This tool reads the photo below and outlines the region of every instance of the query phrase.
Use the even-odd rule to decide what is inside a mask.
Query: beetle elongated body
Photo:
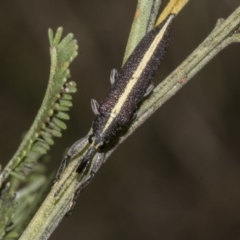
[[[93,131],[89,138],[89,142],[91,145],[88,152],[77,170],[80,172],[84,165],[91,159],[94,154],[104,147],[115,137],[117,133],[129,123],[133,117],[137,109],[139,104],[143,99],[145,95],[149,94],[153,88],[152,79],[162,60],[169,42],[170,27],[175,15],[171,13],[161,24],[144,36],[118,74],[113,71],[110,78],[112,85],[110,90],[106,96],[101,102],[99,106],[95,100],[92,101],[92,106],[93,110],[96,115],[92,125]]]
[[[137,109],[139,104],[153,89],[152,79],[156,71],[160,64],[168,46],[170,30],[172,22],[176,14],[184,7],[188,0],[169,0],[169,3],[160,15],[157,21],[157,27],[144,36],[118,74],[114,68],[110,75],[111,88],[109,92],[99,105],[96,100],[91,99],[92,110],[96,116],[92,125],[92,133],[74,143],[63,159],[57,173],[53,186],[58,182],[62,175],[69,159],[76,157],[87,147],[87,151],[81,159],[74,163],[74,171],[78,172],[80,184],[76,190],[68,210],[70,214],[76,202],[78,196],[84,188],[91,180],[102,164],[105,160],[104,150],[100,151],[103,148],[112,140],[113,140],[120,130],[126,126],[132,119]],[[56,197],[60,191],[61,185],[54,196]]]

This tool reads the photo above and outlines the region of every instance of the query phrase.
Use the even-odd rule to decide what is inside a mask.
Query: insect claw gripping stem
[[[84,158],[82,160],[76,171],[77,172],[80,174],[85,169],[87,164],[89,163],[92,158],[93,158],[94,154],[96,154],[97,150],[96,148],[92,147],[90,147]]]
[[[69,160],[74,156],[81,151],[88,142],[89,135],[88,135],[83,138],[82,138],[73,144],[67,153],[62,160],[60,166],[58,170],[54,181],[53,182],[52,186],[54,186],[57,181],[61,178],[62,174],[64,171],[66,167]]]
[[[68,155],[65,155],[61,162],[57,172],[54,180],[52,184],[52,188],[54,186],[56,182],[58,182],[67,165],[68,161],[71,157],[71,156],[67,154]]]
[[[116,80],[118,76],[118,71],[116,69],[112,69],[110,73],[110,80],[111,84],[115,84],[114,83]]]
[[[94,174],[91,174],[89,178],[79,187],[77,189],[75,192],[70,205],[69,208],[69,209],[66,214],[66,216],[68,216],[72,215],[73,210],[76,204],[78,198],[83,189],[85,188],[94,176],[96,174],[92,173]],[[86,164],[87,164],[86,162],[85,167],[87,167]]]
[[[87,177],[83,183],[77,188],[73,197],[67,213],[66,212],[66,216],[70,216],[76,204],[77,199],[86,186],[88,185],[95,175],[99,169],[101,165],[105,162],[105,155],[104,153],[100,153],[98,152],[92,159],[86,162],[82,170],[80,171],[87,171],[90,173],[85,175],[87,176]],[[83,172],[80,173],[83,174]]]
[[[91,99],[91,107],[95,115],[99,115],[100,114],[98,110],[99,106],[98,102],[94,99]]]
[[[152,82],[147,89],[145,95],[144,93],[144,97],[146,97],[151,94],[154,88],[154,84]]]

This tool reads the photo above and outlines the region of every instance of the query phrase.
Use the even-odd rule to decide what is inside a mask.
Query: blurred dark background
[[[50,239],[127,239],[151,239],[186,240],[190,239],[210,240],[240,239],[240,124],[240,112],[239,108],[240,94],[240,71],[239,64],[240,44],[234,44],[223,51],[174,97],[169,101],[126,141],[113,154],[81,196],[72,216],[64,220]],[[15,152],[25,131],[29,128],[41,103],[47,84],[49,69],[49,47],[47,33],[49,27],[55,30],[59,26],[64,26],[64,34],[73,32],[79,44],[79,55],[71,66],[72,79],[78,83],[78,91],[74,96],[74,107],[71,111],[71,119],[68,123],[68,130],[63,133],[63,138],[57,140],[50,153],[52,157],[51,168],[57,168],[66,148],[86,134],[91,125],[93,114],[90,108],[90,98],[101,100],[110,87],[109,76],[111,68],[120,68],[124,50],[136,6],[138,0],[85,0],[13,1],[0,1],[0,75],[1,79],[0,98],[0,130],[0,147],[1,162],[5,163]],[[198,46],[214,27],[218,18],[225,18],[239,6],[239,0],[220,1],[216,0],[190,1],[174,22],[170,47],[159,72],[154,80],[156,85],[174,69]]]

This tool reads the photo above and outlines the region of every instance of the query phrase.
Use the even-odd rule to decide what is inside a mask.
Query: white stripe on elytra
[[[144,55],[136,70],[133,74],[126,87],[124,91],[113,108],[110,114],[110,117],[107,122],[103,130],[103,134],[111,124],[114,119],[119,113],[120,112],[123,105],[127,100],[132,90],[137,83],[140,76],[148,63],[159,43],[162,39],[164,34],[174,15],[171,15],[162,28],[158,34],[157,34],[152,43]]]

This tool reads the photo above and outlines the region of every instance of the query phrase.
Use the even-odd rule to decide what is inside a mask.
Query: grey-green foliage
[[[72,81],[67,81],[70,77],[69,65],[77,55],[78,46],[77,41],[73,38],[73,34],[69,34],[61,40],[63,28],[59,28],[54,36],[53,30],[49,30],[50,49],[51,61],[50,73],[48,85],[42,104],[32,125],[20,145],[17,151],[7,165],[0,174],[0,239],[17,239],[23,229],[27,224],[43,198],[46,190],[46,179],[44,176],[46,167],[42,163],[35,167],[33,172],[33,167],[47,152],[54,143],[53,137],[61,137],[63,132],[67,127],[64,121],[69,119],[68,111],[72,105],[72,98],[71,94],[76,92],[76,83]],[[22,182],[24,180],[25,186],[19,191],[19,187]]]
[[[18,204],[14,215],[12,227],[8,229],[7,233],[4,239],[13,239],[12,235],[14,232],[14,236],[19,236],[15,239],[18,239],[34,215],[38,209],[49,190],[49,187],[52,183],[53,178],[51,177],[46,178],[44,175],[45,171],[43,172],[39,172],[35,173],[35,170],[27,180],[28,184],[23,188],[18,191],[17,194],[16,200]]]
[[[54,144],[53,137],[61,137],[61,131],[67,128],[63,120],[69,120],[69,115],[66,113],[72,105],[72,96],[69,94],[76,92],[76,82],[66,80],[71,76],[68,68],[73,59],[77,56],[77,43],[72,34],[68,34],[61,42],[62,28],[59,28],[55,36],[53,34],[52,30],[49,30],[50,49],[51,57],[51,64],[49,82],[47,90],[41,107],[36,117],[34,122],[25,137],[16,153],[2,172],[0,176],[0,186],[5,181],[9,174],[17,176],[19,178],[24,178],[31,170],[33,166],[41,156],[47,152],[50,148],[50,145]]]
[[[3,238],[8,230],[11,226],[13,217],[17,207],[17,203],[15,200],[16,195],[9,192],[10,185],[9,183],[1,190],[0,197],[0,239],[4,239]]]

